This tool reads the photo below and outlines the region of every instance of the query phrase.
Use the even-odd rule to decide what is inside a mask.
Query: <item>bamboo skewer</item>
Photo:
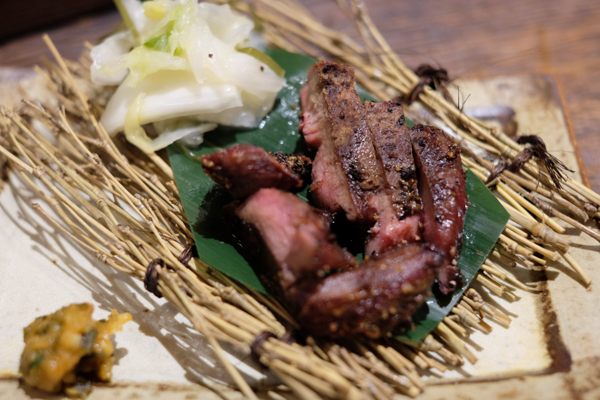
[[[524,238],[526,238],[529,236],[525,232],[515,226],[514,226],[509,223],[508,222],[505,229],[505,233],[513,235],[518,235]]]
[[[600,241],[600,233],[589,228],[582,223],[571,218],[557,210],[547,203],[540,199],[526,192],[515,183],[507,179],[507,184],[514,187],[515,190],[519,192],[522,196],[526,198],[547,214],[558,218],[564,221],[577,228],[588,235],[592,237],[598,241]]]
[[[544,242],[552,245],[564,251],[567,251],[570,245],[570,240],[568,237],[557,234],[551,230],[545,225],[541,223],[538,223],[522,216],[517,210],[505,204],[505,209],[511,214],[511,218],[517,223],[529,231],[534,237],[538,237]]]
[[[582,279],[586,287],[590,285],[591,281],[591,279],[587,273],[582,269],[573,257],[569,254],[560,250],[559,251],[560,255],[562,256]]]
[[[462,360],[455,354],[447,349],[430,334],[429,334],[420,345],[420,350],[422,351],[433,352],[437,354],[447,363],[455,366],[462,365]]]
[[[467,338],[470,337],[469,332],[466,328],[459,324],[455,321],[449,316],[445,316],[443,320],[444,323],[463,338]]]
[[[440,323],[434,330],[454,351],[466,358],[473,364],[478,360],[473,354],[460,339],[456,336],[454,334],[444,323]]]
[[[509,235],[515,241],[527,246],[533,250],[534,250],[550,260],[554,260],[558,259],[558,254],[543,247],[538,245],[535,243],[528,240],[522,236],[514,233],[514,231],[510,230],[505,230],[506,235]]]
[[[306,39],[314,46],[319,47],[344,60],[364,69],[370,78],[392,86],[406,94],[418,81],[418,77],[403,64],[390,48],[370,19],[364,5],[353,1],[348,2],[340,1],[346,10],[353,13],[354,20],[369,49],[366,53],[357,47],[344,47],[345,51],[341,54],[336,50],[331,48],[333,42],[329,39],[324,41],[314,40],[319,34],[327,29],[314,20],[306,18],[306,11],[300,8],[296,8],[294,13],[286,12],[283,16],[293,23],[279,27],[283,30],[288,30],[292,32],[296,30],[294,23],[300,23],[307,32],[303,32],[300,36]],[[497,149],[502,156],[512,157],[523,148],[498,130],[489,129],[486,125],[466,115],[458,110],[455,105],[448,103],[427,86],[420,96],[420,100],[431,109],[439,109],[439,114],[446,122],[457,121],[469,130],[471,134],[483,139]],[[575,182],[570,182],[566,185],[573,191],[596,203],[600,200],[600,196],[579,184]],[[380,61],[385,65],[383,74],[375,75],[369,66]],[[539,176],[547,180],[546,176],[540,172],[536,165],[529,163],[527,167],[533,176]],[[257,7],[253,12],[261,18],[272,18],[274,14]],[[276,8],[271,0],[258,0],[257,4],[266,4]],[[347,37],[343,35],[336,37],[338,41],[348,41]]]

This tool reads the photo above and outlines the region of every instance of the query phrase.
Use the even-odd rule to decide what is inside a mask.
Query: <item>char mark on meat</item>
[[[319,207],[335,212],[344,211],[348,220],[367,226],[372,225],[375,220],[376,208],[372,194],[380,191],[383,186],[381,164],[377,158],[373,144],[372,134],[366,122],[364,106],[354,88],[354,69],[349,66],[331,62],[318,62],[309,69],[307,83],[301,91],[302,119],[299,128],[309,146],[318,150],[313,165],[311,195]]]
[[[421,204],[417,187],[417,179],[410,138],[409,129],[406,125],[403,110],[400,104],[388,102],[376,103],[368,100],[365,104],[367,121],[373,133],[375,149],[382,162],[386,185],[392,192],[392,204],[400,219],[420,212]]]
[[[436,276],[443,257],[421,244],[409,244],[397,248],[379,257],[364,262],[360,268],[339,273],[325,278],[307,297],[300,315],[300,324],[314,336],[325,336],[333,338],[364,335],[371,338],[383,337],[399,324],[411,322],[411,316],[422,303]]]
[[[308,157],[297,155],[285,155],[280,152],[268,153],[260,147],[247,144],[241,144],[201,157],[203,168],[207,175],[216,182],[226,187],[234,198],[245,198],[262,188],[274,187],[284,190],[296,189],[302,187],[310,172],[311,161]]]
[[[314,208],[301,200],[296,195],[275,189],[261,189],[234,210],[237,221],[229,221],[243,246],[252,250],[260,249],[261,255],[266,256],[270,269],[267,281],[273,284],[280,297],[294,310],[298,310],[302,295],[313,288],[321,280],[324,275],[332,271],[354,267],[359,265],[354,257],[336,244],[335,237],[329,230],[329,222],[326,214],[316,212]]]
[[[400,244],[411,242],[419,242],[422,238],[419,226],[421,205],[418,193],[416,174],[410,138],[404,119],[402,107],[398,104],[387,102],[376,103],[368,101],[365,104],[367,122],[373,134],[373,141],[377,156],[382,165],[382,176],[384,183],[384,190],[377,195],[377,220],[374,226],[370,229],[364,253],[373,256],[379,254]]]
[[[270,152],[268,153],[278,161],[280,165],[284,166],[295,175],[296,178],[303,180],[305,180],[310,177],[312,162],[308,157],[300,155],[294,154],[287,154],[280,151],[276,152]],[[301,185],[304,183],[302,181]],[[279,189],[286,190],[281,188]]]
[[[456,265],[462,241],[464,221],[467,205],[466,185],[459,150],[452,142],[451,138],[438,128],[427,126],[415,126],[410,132],[418,175],[418,186],[423,208],[423,233],[425,242],[431,244],[445,255],[444,262],[438,277],[439,288],[442,293],[446,294],[454,290],[463,283],[462,275]]]

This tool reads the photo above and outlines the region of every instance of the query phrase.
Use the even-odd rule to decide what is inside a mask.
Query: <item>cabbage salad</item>
[[[147,152],[159,150],[179,139],[192,146],[202,143],[204,133],[215,129],[219,124],[240,127],[255,127],[273,106],[277,94],[284,84],[283,71],[276,63],[264,54],[248,45],[254,25],[247,17],[234,13],[227,4],[221,5],[199,3],[195,0],[155,0],[142,2],[138,0],[115,0],[128,29],[111,35],[90,51],[93,62],[91,69],[92,81],[100,85],[120,85],[107,105],[100,122],[110,135],[124,131],[128,141]],[[142,126],[151,123],[159,136],[151,139]]]

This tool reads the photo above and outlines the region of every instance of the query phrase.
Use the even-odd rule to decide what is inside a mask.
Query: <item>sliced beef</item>
[[[245,198],[261,188],[273,187],[286,190],[303,187],[303,181],[310,173],[311,160],[307,157],[296,155],[285,155],[281,152],[273,153],[268,153],[260,147],[247,144],[236,145],[209,155],[202,155],[201,160],[204,171],[216,182],[226,187],[234,198]]]
[[[274,188],[286,189],[299,186],[306,162],[301,158],[288,159],[271,155],[256,148],[239,146],[203,158],[204,169],[216,181],[227,186],[235,197],[247,199],[228,206],[229,221],[237,237],[247,250],[262,253],[261,263],[269,268],[262,275],[310,334],[330,338],[363,335],[373,338],[383,337],[401,323],[409,323],[412,314],[421,305],[436,277],[442,293],[449,293],[463,283],[456,263],[460,250],[467,201],[465,179],[458,150],[447,135],[437,128],[421,126],[406,128],[401,106],[387,102],[362,104],[354,89],[354,69],[337,63],[318,62],[309,71],[307,84],[301,91],[302,117],[300,128],[308,145],[317,150],[312,167],[311,197],[322,210],[315,209],[294,195]],[[330,231],[332,215],[338,213],[364,233],[368,231],[364,262],[360,266],[352,255],[338,245]]]
[[[418,125],[412,128],[410,132],[418,175],[418,186],[423,208],[422,218],[423,224],[423,233],[425,242],[434,246],[445,255],[444,263],[438,277],[439,287],[442,293],[447,294],[463,284],[463,280],[460,271],[456,266],[456,261],[459,255],[462,241],[463,228],[467,205],[466,185],[459,150],[444,132],[435,127]]]
[[[378,257],[371,258],[360,266],[352,255],[337,245],[328,228],[328,215],[313,208],[293,194],[274,189],[261,189],[242,203],[237,202],[234,209],[235,221],[230,221],[238,238],[247,249],[261,252],[261,261],[270,268],[263,277],[293,314],[297,315],[304,329],[309,333],[316,336],[338,337],[364,335],[375,338],[385,335],[400,323],[409,322],[411,316],[422,302],[435,278],[443,257],[423,244],[411,244],[399,246]]]
[[[379,257],[364,262],[360,268],[336,274],[325,278],[306,299],[300,315],[300,324],[314,336],[325,336],[333,338],[349,336],[364,335],[373,338],[383,337],[400,323],[406,323],[410,321],[411,316],[422,303],[436,276],[443,257],[421,244],[409,244],[395,249]]]
[[[417,188],[417,179],[409,131],[405,123],[403,110],[400,104],[388,102],[376,103],[368,100],[365,104],[367,121],[373,133],[375,149],[382,162],[387,187],[393,191],[392,198],[393,206],[399,218],[420,213],[421,204]]]
[[[372,203],[372,194],[380,190],[382,186],[381,162],[377,159],[373,143],[372,134],[366,122],[364,107],[354,88],[354,69],[349,66],[331,62],[318,62],[312,66],[308,73],[308,81],[301,91],[302,119],[299,127],[308,145],[318,150],[313,164],[311,194],[318,207],[334,212],[344,211],[348,219],[369,226],[375,221],[376,210]]]
[[[312,172],[311,198],[321,207],[333,212],[343,212],[348,220],[355,222],[359,229],[370,229],[365,254],[375,255],[402,243],[418,241],[420,237],[418,217],[401,220],[415,213],[420,205],[418,200],[410,140],[404,129],[396,124],[402,115],[402,109],[390,103],[384,103],[385,109],[372,103],[372,113],[366,112],[354,88],[354,70],[350,67],[334,63],[319,62],[309,70],[308,81],[301,93],[303,115],[300,129],[309,145],[317,149]],[[414,192],[404,194],[400,189],[401,184],[410,186]],[[398,130],[402,130],[403,136],[395,136]],[[393,108],[392,117],[388,113],[388,108]],[[384,167],[389,168],[389,173],[384,171]]]
[[[377,222],[370,228],[365,247],[365,254],[371,256],[375,256],[391,249],[396,246],[401,244],[422,242],[421,215],[413,215],[400,220],[392,211],[390,202],[389,206],[381,209]],[[387,199],[381,199],[382,201]]]
[[[373,141],[377,156],[381,160],[384,184],[384,189],[378,196],[378,209],[377,222],[370,230],[364,254],[375,255],[387,250],[399,244],[410,242],[417,242],[421,240],[421,234],[419,229],[421,204],[417,188],[417,182],[411,142],[409,133],[404,121],[404,115],[401,105],[389,102],[377,103],[369,101],[365,103],[367,122],[373,134]]]
[[[292,308],[300,307],[299,296],[314,287],[323,276],[331,271],[358,266],[355,257],[337,245],[334,237],[329,230],[329,223],[327,217],[316,212],[311,206],[299,199],[296,195],[275,189],[260,189],[237,208],[234,213],[241,220],[235,225],[236,234],[247,248],[265,251],[270,264],[272,277],[268,280],[278,284],[281,295]],[[264,246],[260,245],[259,240],[262,240]]]

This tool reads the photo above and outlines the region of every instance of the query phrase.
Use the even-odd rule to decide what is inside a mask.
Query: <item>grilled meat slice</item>
[[[268,153],[260,147],[247,144],[233,146],[209,155],[202,155],[201,160],[204,171],[216,182],[226,187],[234,198],[245,198],[262,188],[272,187],[287,190],[294,188],[299,188],[303,186],[303,181],[310,173],[311,160],[307,157],[298,155],[285,155],[281,152],[273,153]]]
[[[367,101],[365,105],[367,121],[373,135],[373,140],[377,156],[381,160],[384,183],[384,190],[378,194],[377,221],[370,230],[364,254],[375,255],[402,243],[421,241],[421,235],[419,227],[421,205],[417,187],[416,171],[413,158],[411,141],[405,124],[402,107],[398,104],[387,102],[378,103]]]
[[[347,219],[370,227],[375,220],[376,211],[370,202],[372,194],[380,190],[382,186],[382,176],[381,165],[376,156],[371,132],[366,122],[364,107],[354,88],[354,69],[349,66],[331,62],[318,62],[312,66],[308,73],[308,80],[300,94],[303,113],[299,128],[309,146],[318,150],[313,163],[311,193],[318,206],[333,212],[345,211]]]
[[[280,288],[279,293],[293,309],[299,308],[299,297],[318,283],[327,272],[358,266],[357,259],[336,244],[334,235],[330,234],[328,218],[318,213],[309,205],[293,194],[270,188],[261,189],[251,196],[235,210],[235,214],[241,221],[235,225],[238,238],[249,248],[254,250],[261,249],[267,253],[272,275],[268,280]],[[259,246],[258,238],[262,238],[263,246]]]
[[[325,278],[306,299],[300,315],[300,324],[314,336],[326,336],[332,338],[361,335],[373,338],[383,337],[400,323],[406,323],[410,321],[411,316],[422,303],[436,276],[443,257],[423,244],[409,244],[397,248],[378,257],[364,262],[360,268],[339,273]]]
[[[302,155],[294,154],[287,154],[280,151],[275,152],[269,152],[268,154],[276,159],[280,164],[285,166],[289,170],[291,170],[298,179],[306,180],[306,179],[310,178],[312,164],[312,160],[308,157]],[[303,182],[300,184],[303,185]]]
[[[392,199],[394,209],[400,219],[420,212],[421,204],[417,187],[417,179],[410,137],[405,121],[402,106],[396,103],[386,102],[378,103],[367,101],[365,105],[367,121],[373,133],[375,149],[382,162],[387,187],[393,191]]]
[[[353,68],[335,63],[319,62],[310,69],[307,85],[300,91],[303,114],[300,129],[309,145],[318,149],[313,165],[311,193],[319,206],[333,212],[344,211],[347,219],[364,228],[370,227],[365,254],[375,255],[399,244],[420,241],[419,217],[413,216],[419,213],[420,207],[410,138],[403,123],[403,112],[400,106],[390,103],[377,103],[367,102],[366,111],[354,89]]]
[[[458,150],[449,137],[436,128],[419,126],[410,129],[405,126],[401,106],[387,102],[362,104],[354,89],[354,69],[336,63],[318,62],[309,71],[308,82],[301,91],[302,117],[300,128],[308,145],[318,150],[312,168],[311,196],[324,211],[313,208],[292,194],[268,187],[287,188],[296,186],[280,170],[290,172],[288,161],[251,148],[229,149],[203,159],[206,171],[214,180],[227,186],[235,197],[250,197],[229,206],[230,224],[245,248],[262,254],[262,264],[270,268],[263,276],[310,334],[332,338],[363,335],[373,338],[384,336],[401,323],[408,323],[437,277],[442,293],[448,293],[463,283],[460,272],[455,266],[459,254],[467,202],[465,179]],[[329,230],[333,214],[338,212],[365,233],[370,226],[365,252],[365,261],[360,266],[352,255],[337,245]]]
[[[303,327],[312,335],[334,337],[366,335],[374,339],[386,334],[399,324],[409,322],[410,317],[422,302],[436,275],[444,257],[420,244],[411,244],[397,247],[381,256],[367,260],[359,267],[356,259],[349,253],[337,245],[329,231],[327,215],[319,212],[292,194],[275,189],[261,189],[240,205],[238,200],[234,208],[235,218],[229,221],[245,248],[261,252],[262,260],[270,269],[263,278],[293,314],[298,316]],[[325,278],[330,271],[334,273]]]
[[[380,203],[385,202],[387,203],[381,206],[379,210],[377,222],[370,228],[365,247],[365,254],[372,257],[391,249],[396,246],[401,244],[421,242],[423,238],[421,226],[421,215],[412,215],[401,220],[400,221],[393,211],[389,197],[380,196]]]
[[[462,275],[456,265],[456,261],[459,255],[462,242],[463,229],[467,206],[466,184],[459,151],[450,138],[441,130],[435,127],[418,125],[411,129],[410,133],[418,174],[419,188],[423,209],[422,219],[424,240],[445,254],[444,263],[439,273],[438,280],[440,291],[445,294],[454,290],[463,283]]]

